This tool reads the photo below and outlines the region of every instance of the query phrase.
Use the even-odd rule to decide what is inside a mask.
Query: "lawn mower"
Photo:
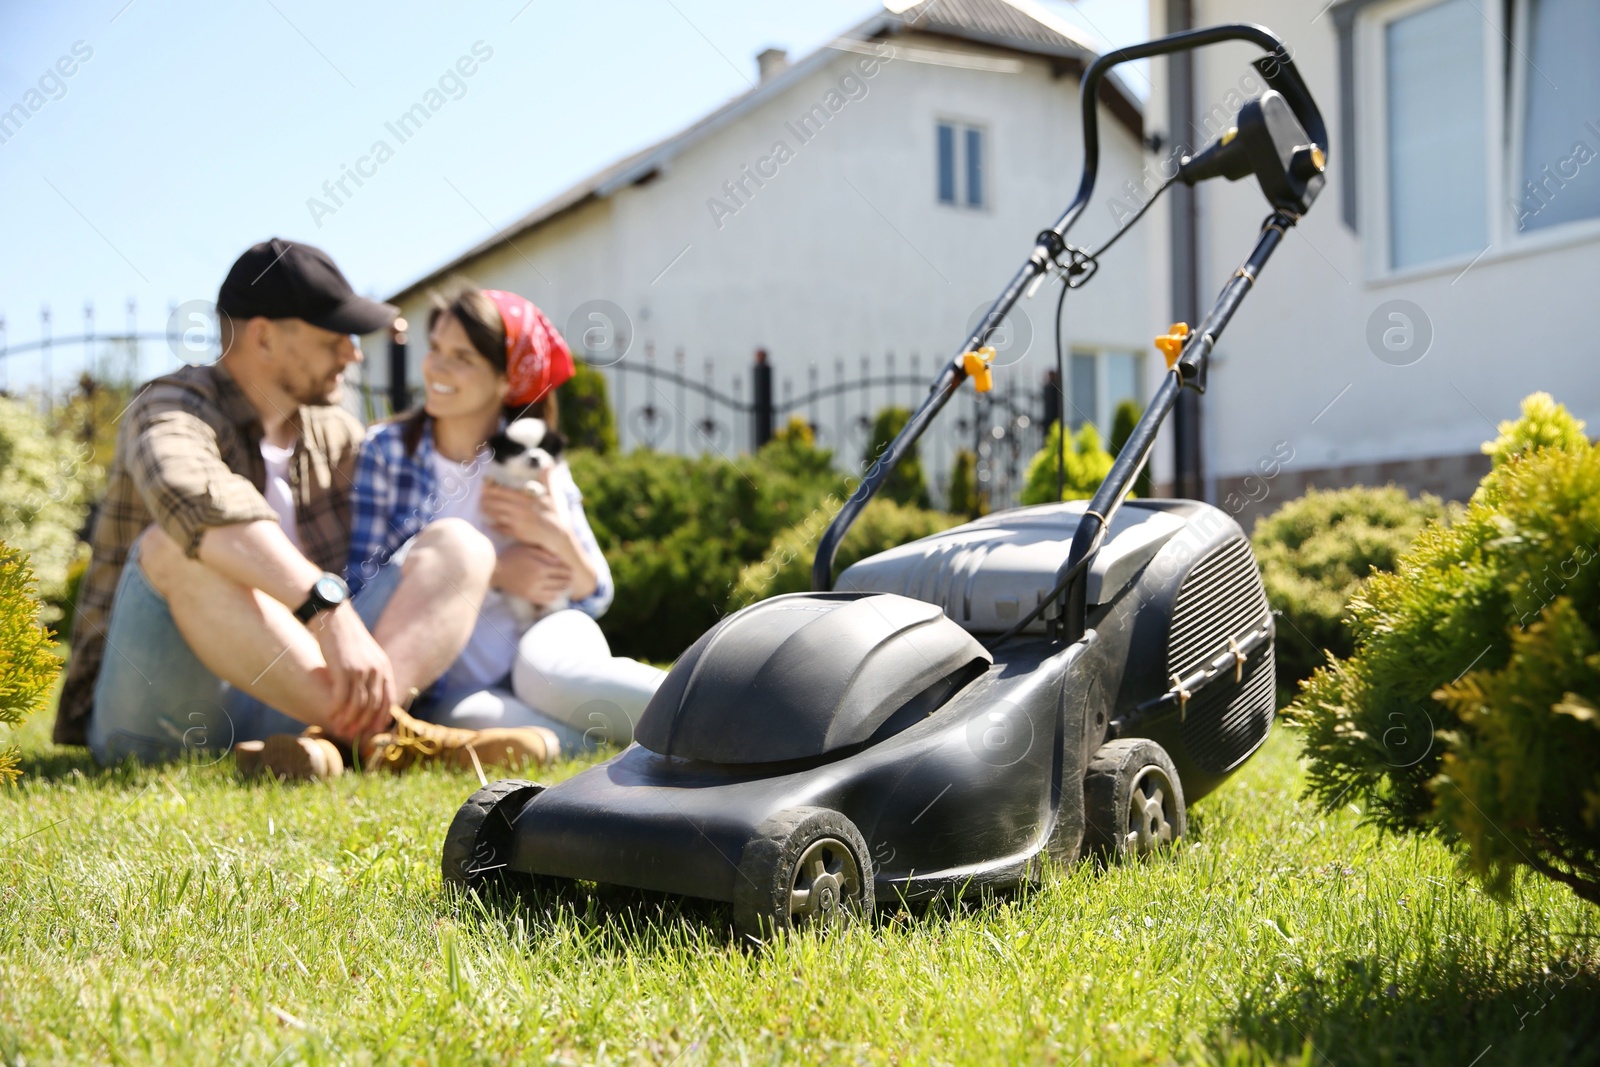
[[[811,593],[777,596],[726,616],[678,658],[637,723],[634,743],[618,755],[549,789],[521,779],[494,782],[472,794],[453,819],[442,853],[443,878],[452,885],[595,883],[732,903],[735,932],[750,938],[872,914],[875,903],[1018,885],[1036,877],[1046,859],[1072,863],[1087,852],[1114,859],[1150,854],[1185,834],[1186,805],[1216,788],[1264,742],[1274,717],[1274,623],[1247,539],[1229,515],[1196,500],[1128,498],[1164,420],[1183,388],[1204,392],[1209,353],[1270,255],[1321,190],[1328,144],[1322,117],[1281,41],[1261,26],[1232,25],[1180,33],[1099,57],[1082,76],[1083,171],[1076,197],[1022,266],[818,542]],[[1076,289],[1137,215],[1094,252],[1065,241],[1090,199],[1098,167],[1097,98],[1102,79],[1117,64],[1231,40],[1256,44],[1266,91],[1242,105],[1235,126],[1178,165],[1170,183],[1255,176],[1271,208],[1254,247],[1196,329],[1179,324],[1157,341],[1169,368],[1093,499],[1009,509],[856,562],[832,581],[835,550],[857,515],[964,380],[986,391],[994,374],[985,342],[1018,300],[1052,275]]]

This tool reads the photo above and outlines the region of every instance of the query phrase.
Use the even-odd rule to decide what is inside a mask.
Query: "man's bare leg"
[[[160,527],[152,526],[139,537],[138,564],[152,587],[165,599],[184,641],[207,668],[219,678],[308,725],[329,726],[334,691],[319,643],[283,604],[264,593],[229,579],[196,559],[190,559]]]
[[[400,693],[426,688],[445,673],[465,647],[476,624],[495,566],[495,551],[489,540],[462,519],[439,519],[418,532],[402,563],[402,578],[374,628],[373,636],[389,657]]]
[[[189,556],[158,527],[150,527],[140,539],[139,563],[153,588],[165,598],[181,635],[204,665],[223,680],[307,725],[329,726],[334,690],[320,646],[289,608],[268,595],[230,580]],[[494,551],[488,540],[461,520],[440,520],[419,532],[402,566],[403,577],[374,634],[389,656],[402,693],[431,684],[454,661],[469,637],[493,571]]]

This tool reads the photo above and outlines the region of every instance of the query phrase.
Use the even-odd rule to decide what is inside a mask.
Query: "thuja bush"
[[[1391,571],[1428,521],[1446,519],[1451,509],[1431,494],[1414,499],[1395,486],[1308,491],[1258,522],[1251,536],[1271,607],[1281,613],[1275,650],[1278,685],[1289,688],[1327,662],[1328,656],[1347,657],[1355,650],[1345,608],[1354,593],[1374,570]]]
[[[912,444],[884,481],[878,493],[880,497],[914,507],[929,508],[930,497],[917,443]],[[861,459],[863,472],[885,455],[890,444],[910,420],[911,410],[902,407],[890,406],[879,410],[874,418],[870,437]]]
[[[981,491],[977,474],[977,457],[971,450],[963,448],[956,451],[949,476],[946,493],[946,510],[969,519],[975,519],[988,512],[986,495]]]
[[[1355,802],[1369,820],[1391,830],[1434,830],[1461,846],[1464,861],[1494,892],[1506,893],[1519,866],[1565,882],[1586,899],[1600,903],[1600,606],[1600,453],[1585,437],[1582,425],[1544,395],[1535,395],[1484,449],[1495,461],[1463,515],[1447,523],[1430,521],[1390,574],[1374,574],[1350,602],[1355,648],[1349,659],[1316,670],[1288,714],[1305,733],[1310,792],[1327,809]]]
[[[1133,399],[1125,399],[1118,404],[1114,412],[1113,422],[1109,444],[1109,454],[1115,459],[1130,438],[1144,409]],[[1132,488],[1134,496],[1147,498],[1152,495],[1152,472],[1148,461],[1135,479]]]
[[[50,639],[38,620],[41,606],[35,592],[32,572],[25,555],[0,541],[0,725],[11,727],[22,723],[42,703],[52,686],[59,668],[59,661],[52,651]],[[14,780],[18,776],[16,748],[8,745],[0,748],[0,785]]]
[[[818,541],[844,499],[830,496],[809,520],[791,527],[775,538],[768,553],[760,560],[746,566],[741,573],[729,609],[736,609],[779,594],[812,590],[811,574]],[[961,516],[899,504],[885,498],[875,498],[865,507],[840,544],[833,563],[834,577],[860,559],[949,528],[963,521]]]
[[[1114,458],[1103,448],[1101,439],[1093,424],[1085,422],[1078,432],[1069,437],[1063,455],[1060,424],[1056,422],[1050,427],[1044,447],[1031,458],[1026,471],[1024,486],[1019,498],[1022,505],[1045,503],[1057,499],[1058,479],[1058,466],[1064,463],[1064,486],[1059,499],[1064,500],[1091,498],[1111,467]]]

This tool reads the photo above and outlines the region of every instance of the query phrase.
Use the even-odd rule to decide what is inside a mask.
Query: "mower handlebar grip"
[[[1324,120],[1314,98],[1285,46],[1281,44],[1252,62],[1269,87],[1280,93],[1317,148],[1327,155],[1330,147]],[[1270,31],[1257,27],[1265,34],[1270,35]]]

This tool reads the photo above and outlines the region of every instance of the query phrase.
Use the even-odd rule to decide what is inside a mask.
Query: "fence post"
[[[407,379],[408,373],[407,353],[408,341],[406,319],[397,317],[391,326],[388,353],[389,397],[392,412],[397,414],[410,407],[410,387]]]
[[[767,360],[767,350],[759,347],[755,352],[754,363],[752,367],[752,451],[758,450],[774,436],[774,407],[772,385],[772,369]]]
[[[1047,370],[1044,375],[1043,382],[1042,411],[1042,432],[1047,434],[1050,426],[1060,420],[1062,395],[1059,381],[1054,370]]]
[[[127,384],[131,387],[138,383],[140,372],[140,349],[137,334],[137,305],[135,297],[127,299],[126,312],[127,355],[128,359]]]
[[[42,305],[40,313],[44,377],[45,377],[45,399],[47,412],[53,416],[54,404],[54,384],[52,342],[51,313],[49,305]]]

